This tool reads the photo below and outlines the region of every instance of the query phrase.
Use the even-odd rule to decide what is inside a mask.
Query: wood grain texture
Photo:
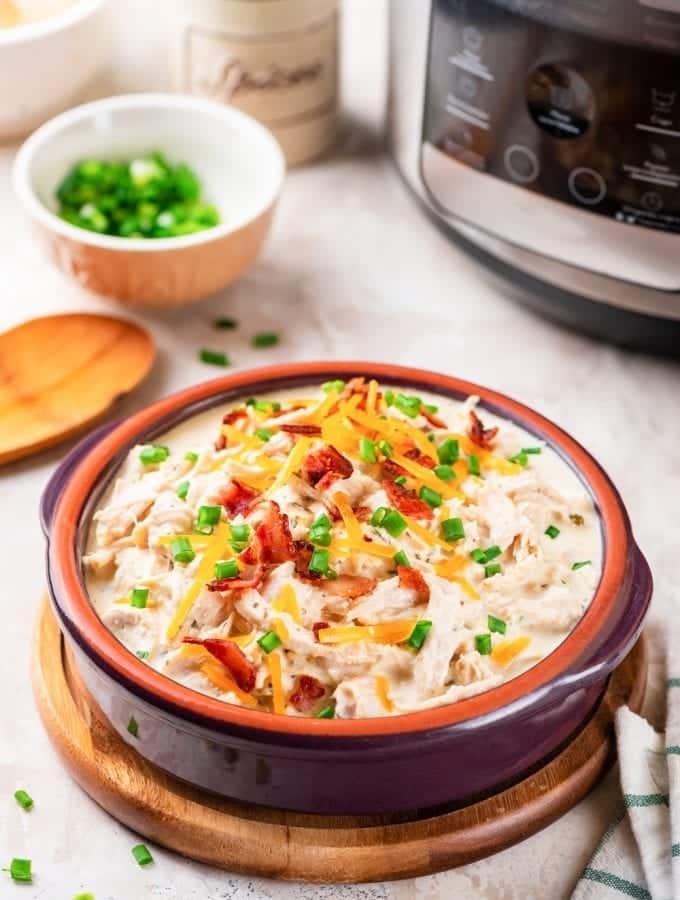
[[[130,321],[95,314],[65,314],[33,319],[0,335],[0,463],[8,462],[48,447],[77,433],[103,414],[116,400],[136,387],[149,372],[155,356],[154,342],[147,332]]]
[[[614,713],[624,702],[637,711],[641,707],[646,683],[647,653],[644,636],[612,677],[607,691],[588,725],[558,756],[525,780],[496,795],[464,808],[437,814],[372,817],[326,817],[276,811],[225,800],[184,785],[149,764],[115,734],[90,699],[64,647],[59,628],[46,599],[36,622],[33,653],[33,688],[43,723],[65,767],[86,792],[114,817],[151,840],[191,858],[237,872],[295,881],[356,883],[419,876],[466,864],[504,849],[545,827],[581,800],[604,773],[613,759],[612,721]]]

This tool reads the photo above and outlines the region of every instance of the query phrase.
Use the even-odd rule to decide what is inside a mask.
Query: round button
[[[540,167],[538,159],[535,153],[526,146],[516,144],[507,148],[504,155],[504,161],[506,169],[511,178],[516,181],[523,184],[527,184],[536,180],[540,172]]]
[[[662,210],[664,205],[663,199],[659,193],[654,191],[649,191],[642,195],[641,201],[644,208],[651,212],[658,212]]]
[[[570,173],[569,180],[569,189],[572,195],[580,202],[586,205],[592,206],[596,205],[602,201],[606,195],[607,189],[604,178],[597,171],[587,168],[577,168]]]

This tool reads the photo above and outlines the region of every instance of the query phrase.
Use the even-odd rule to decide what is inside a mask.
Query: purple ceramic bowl
[[[48,579],[52,602],[62,630],[87,687],[116,731],[146,759],[189,783],[235,799],[285,809],[334,815],[389,813],[463,804],[515,782],[556,753],[583,725],[596,706],[612,671],[624,658],[639,635],[653,589],[649,568],[633,539],[627,514],[613,485],[592,457],[556,425],[511,399],[474,384],[417,369],[354,362],[293,364],[241,373],[191,388],[158,402],[122,423],[103,427],[78,445],[55,472],[42,499],[42,522],[48,541]],[[150,440],[195,413],[240,397],[359,375],[459,399],[478,394],[483,407],[518,424],[548,444],[577,472],[600,514],[604,547],[603,572],[597,592],[584,616],[560,647],[530,670],[492,690],[451,705],[401,716],[358,720],[328,720],[281,716],[229,704],[181,686],[142,663],[103,626],[85,592],[80,559],[91,511],[132,445]],[[138,725],[134,737],[127,729],[132,716]]]

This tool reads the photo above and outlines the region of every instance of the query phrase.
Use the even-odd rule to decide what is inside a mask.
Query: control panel
[[[559,0],[559,28],[549,16],[552,0],[433,0],[423,140],[449,157],[473,169],[547,197],[630,226],[680,233],[680,16],[668,6],[677,0],[633,0],[644,22],[653,14],[656,40],[662,24],[667,25],[669,50],[649,47],[644,40],[622,43],[611,38],[606,25],[616,17],[609,0]],[[427,184],[436,199],[446,208],[446,199],[437,196],[437,185]],[[590,26],[602,14],[601,27],[585,27],[584,20]]]

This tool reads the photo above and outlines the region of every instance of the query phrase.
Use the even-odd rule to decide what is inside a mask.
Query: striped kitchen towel
[[[669,672],[667,697],[666,734],[658,733],[644,719],[625,708],[619,710],[616,720],[616,733],[623,800],[621,814],[606,832],[577,885],[571,900],[623,900],[627,897],[643,900],[680,900],[680,661],[675,644],[674,653],[667,654]]]

